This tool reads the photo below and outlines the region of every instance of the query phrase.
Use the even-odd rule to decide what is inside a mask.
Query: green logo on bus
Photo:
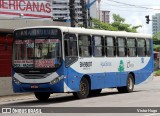
[[[120,60],[120,62],[118,70],[120,72],[124,72],[124,65],[123,60]]]

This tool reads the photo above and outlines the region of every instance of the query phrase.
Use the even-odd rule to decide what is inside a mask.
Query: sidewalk
[[[19,100],[23,100],[28,99],[26,100],[32,99],[36,98],[35,97],[33,93],[28,93],[26,94],[15,94],[3,96],[0,96],[0,103],[4,102],[15,101]]]
[[[12,88],[12,78],[10,77],[0,77],[0,96],[10,95],[14,94]]]

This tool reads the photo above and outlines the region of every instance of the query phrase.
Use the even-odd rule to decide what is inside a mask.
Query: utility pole
[[[87,13],[86,4],[86,0],[80,0],[80,3],[82,8],[82,12],[83,24],[84,27],[87,28]]]
[[[91,27],[91,23],[90,14],[90,6],[88,9],[88,26]],[[88,0],[88,4],[90,4],[90,0]]]
[[[90,0],[88,0],[88,2],[86,6],[86,11],[88,8],[88,26],[91,27],[92,25],[91,20],[92,20],[90,16],[90,7],[98,0],[92,0],[90,3]]]
[[[100,13],[101,15],[100,10],[100,4],[101,0],[98,0],[98,8],[99,20],[101,20]]]
[[[75,0],[69,0],[69,4],[70,14],[71,23],[71,27],[75,27],[76,26],[75,13]]]

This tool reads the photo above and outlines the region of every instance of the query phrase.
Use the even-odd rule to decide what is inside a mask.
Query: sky
[[[113,13],[118,14],[125,19],[125,22],[134,26],[138,25],[142,25],[142,27],[138,29],[138,32],[141,33],[145,33],[152,34],[152,24],[151,20],[149,24],[146,24],[146,20],[145,16],[148,15],[149,15],[150,19],[152,19],[152,15],[157,14],[155,13],[160,13],[160,0],[101,0],[100,9],[102,10],[106,10],[110,11],[110,21],[112,21],[112,15]],[[117,2],[125,3],[127,4],[121,4]],[[130,5],[127,5],[128,4]]]

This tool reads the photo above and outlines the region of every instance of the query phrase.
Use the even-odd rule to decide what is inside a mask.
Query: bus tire
[[[48,100],[49,96],[50,98],[50,93],[46,92],[34,92],[36,98],[40,101],[44,101]]]
[[[128,93],[133,92],[134,86],[134,79],[132,74],[129,74],[127,79],[126,86],[122,87],[117,87],[118,92],[121,93]]]
[[[90,93],[88,94],[93,95],[97,95],[101,93],[102,89],[98,89],[94,90],[90,90]]]
[[[74,97],[78,98],[79,99],[83,99],[88,97],[89,93],[89,83],[87,79],[88,78],[82,78],[81,82],[80,83],[80,91],[79,92],[75,92],[73,93]]]

